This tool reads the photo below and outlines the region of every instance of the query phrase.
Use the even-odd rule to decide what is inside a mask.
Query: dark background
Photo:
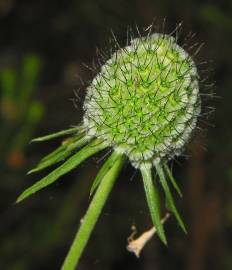
[[[67,252],[76,231],[89,203],[89,190],[91,183],[101,164],[98,157],[89,160],[55,184],[17,205],[14,202],[23,189],[41,178],[45,173],[26,176],[26,172],[36,164],[41,157],[59,145],[61,140],[40,144],[27,144],[32,137],[64,129],[79,122],[83,113],[81,108],[85,91],[80,78],[87,84],[94,76],[82,63],[92,65],[92,60],[96,59],[96,47],[103,49],[107,48],[112,29],[122,45],[125,45],[127,25],[134,28],[135,22],[141,29],[151,24],[155,17],[160,24],[166,18],[165,32],[171,32],[179,21],[183,21],[183,30],[181,36],[186,36],[191,30],[197,34],[192,42],[206,43],[195,60],[199,62],[207,60],[206,73],[201,73],[202,80],[209,75],[209,83],[216,81],[213,87],[207,87],[201,90],[219,96],[203,103],[216,108],[216,112],[209,117],[205,117],[200,125],[203,130],[197,133],[186,151],[188,158],[180,158],[173,165],[174,174],[183,191],[185,197],[181,200],[176,197],[178,206],[187,224],[188,236],[183,234],[172,217],[165,224],[169,245],[166,249],[155,236],[145,247],[139,260],[126,250],[127,237],[131,234],[131,225],[135,224],[140,234],[152,225],[146,204],[140,174],[133,176],[134,170],[131,166],[127,166],[120,176],[82,257],[78,269],[83,270],[96,269],[131,269],[135,270],[182,269],[196,270],[205,269],[232,269],[232,136],[231,132],[232,110],[232,60],[232,1],[160,0],[60,0],[34,1],[0,0],[0,97],[1,101],[0,134],[0,209],[1,213],[0,226],[0,270],[59,269]],[[74,91],[78,92],[79,100],[73,105]]]

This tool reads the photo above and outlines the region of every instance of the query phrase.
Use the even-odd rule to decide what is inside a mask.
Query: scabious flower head
[[[200,111],[198,76],[195,64],[189,55],[178,45],[172,36],[160,34],[154,34],[146,37],[133,39],[129,45],[115,52],[111,57],[102,67],[87,90],[87,94],[84,105],[84,126],[89,136],[100,138],[116,151],[127,155],[136,168],[146,164],[150,165],[159,163],[163,159],[167,160],[181,153],[192,132],[196,125],[196,121]]]
[[[167,242],[161,218],[159,196],[158,190],[160,185],[163,190],[168,210],[172,212],[181,228],[186,232],[185,226],[175,205],[171,191],[170,184],[181,196],[181,192],[168,166],[168,161],[174,157],[180,155],[196,126],[197,119],[201,110],[201,103],[199,91],[199,76],[194,62],[190,55],[181,47],[171,35],[157,33],[153,34],[148,33],[145,37],[133,38],[128,45],[117,50],[106,60],[93,80],[87,88],[87,92],[84,104],[84,113],[83,122],[78,126],[57,133],[34,139],[33,141],[43,141],[66,135],[70,136],[60,147],[42,159],[34,170],[29,173],[39,171],[57,163],[62,162],[57,168],[32,186],[25,190],[19,197],[17,202],[21,201],[27,197],[58,180],[62,176],[75,168],[86,159],[107,148],[111,148],[111,153],[101,168],[92,185],[90,194],[94,196],[63,265],[62,270],[74,270],[77,264],[107,198],[124,164],[128,160],[141,172],[145,194],[152,221],[159,237],[165,245]],[[159,179],[159,187],[154,174],[155,170]]]

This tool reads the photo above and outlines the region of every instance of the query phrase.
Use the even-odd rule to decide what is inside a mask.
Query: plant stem
[[[125,159],[123,156],[119,156],[112,168],[109,170],[103,178],[96,192],[86,213],[83,219],[83,221],[75,237],[71,247],[66,257],[61,270],[74,270],[86,245],[92,231],[96,223],[108,196],[118,175],[120,172]]]

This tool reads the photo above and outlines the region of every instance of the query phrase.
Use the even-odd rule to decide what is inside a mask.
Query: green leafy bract
[[[160,208],[159,197],[157,189],[153,183],[152,178],[151,169],[149,168],[141,168],[141,171],[143,179],[144,187],[148,205],[151,215],[152,220],[157,231],[158,235],[164,244],[167,245],[167,242],[163,227],[163,225],[161,221],[160,212]]]
[[[168,205],[175,216],[180,226],[185,233],[187,233],[185,226],[175,205],[173,198],[166,180],[164,172],[162,167],[158,164],[155,165],[155,166],[162,186],[165,194]]]
[[[51,184],[57,180],[63,175],[67,173],[76,167],[82,162],[89,157],[98,152],[106,147],[104,143],[103,142],[96,139],[88,145],[83,148],[71,157],[60,166],[56,169],[29,188],[27,189],[18,197],[17,202],[19,202],[23,200],[27,197],[33,194],[47,186]]]
[[[40,142],[49,140],[63,136],[64,136],[77,133],[82,129],[79,127],[75,127],[73,128],[72,128],[61,131],[55,133],[40,137],[34,138],[34,139],[30,141],[33,142]]]

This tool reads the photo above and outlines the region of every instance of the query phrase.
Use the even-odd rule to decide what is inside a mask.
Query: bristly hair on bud
[[[19,202],[36,192],[58,180],[62,176],[75,168],[86,159],[107,148],[111,150],[111,154],[104,163],[94,181],[90,192],[92,200],[62,267],[65,270],[75,269],[109,194],[124,164],[128,161],[141,172],[145,194],[152,221],[159,237],[165,245],[167,242],[161,218],[158,185],[163,189],[168,210],[175,216],[178,223],[184,232],[187,232],[185,226],[175,205],[171,192],[170,185],[182,196],[180,189],[177,184],[168,165],[168,161],[181,154],[196,128],[197,121],[201,113],[201,96],[199,92],[200,78],[198,69],[192,57],[196,55],[201,47],[195,44],[190,47],[190,49],[197,47],[192,55],[186,51],[187,41],[182,46],[177,43],[178,32],[181,25],[179,24],[171,34],[165,34],[164,30],[154,32],[153,25],[147,28],[142,35],[139,30],[136,39],[128,33],[126,46],[120,47],[113,33],[114,42],[116,47],[108,58],[101,52],[104,61],[92,81],[88,86],[83,108],[84,108],[83,122],[78,126],[49,135],[37,138],[32,141],[44,141],[63,136],[68,137],[62,145],[42,159],[36,167],[28,173],[39,171],[55,164],[61,163],[56,169],[22,193],[16,201]],[[153,176],[155,170],[157,174],[159,182]],[[187,40],[191,40],[192,34]]]

